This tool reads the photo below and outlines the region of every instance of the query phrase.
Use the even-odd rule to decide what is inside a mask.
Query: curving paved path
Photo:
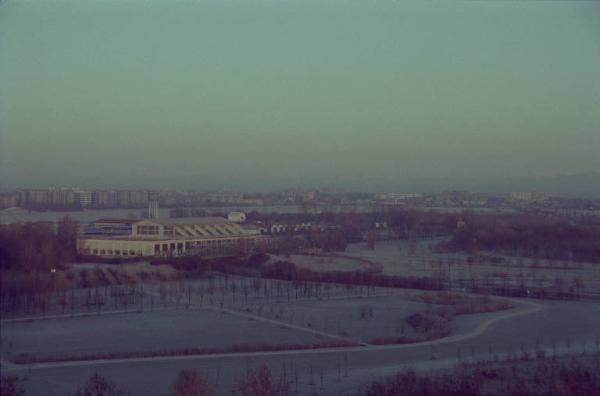
[[[371,345],[364,343],[360,346],[349,347],[319,348],[299,350],[266,351],[262,352],[230,353],[172,356],[144,357],[136,358],[106,359],[60,362],[39,363],[24,365],[20,365],[2,361],[6,371],[33,370],[37,369],[67,367],[136,363],[205,359],[210,360],[226,358],[237,358],[306,355],[327,353],[332,354],[343,354],[367,351],[383,351],[409,349],[464,341],[481,335],[496,322],[533,313],[544,309],[543,305],[533,301],[510,299],[506,299],[517,305],[525,305],[525,308],[518,308],[500,312],[482,322],[475,328],[467,332],[429,341],[405,344]],[[284,325],[295,330],[308,331],[314,334],[341,339],[338,336],[312,329],[258,316],[224,308],[209,307],[209,309],[219,312],[224,312],[244,317],[267,322],[278,325]]]
[[[29,394],[47,394],[49,389],[54,394],[68,394],[96,372],[108,377],[121,388],[136,395],[167,395],[180,369],[197,370],[208,376],[210,382],[216,386],[220,395],[231,395],[231,389],[248,370],[264,362],[281,375],[283,369],[299,378],[292,387],[300,394],[354,394],[376,377],[391,375],[402,369],[431,370],[450,368],[462,359],[484,359],[518,353],[524,347],[531,351],[537,345],[549,353],[572,354],[598,347],[594,346],[594,336],[600,337],[600,304],[585,302],[534,301],[513,299],[518,305],[513,310],[487,314],[480,323],[473,318],[464,322],[470,326],[467,331],[441,339],[416,344],[368,346],[246,353],[234,353],[192,356],[178,356],[109,360],[45,363],[22,366],[2,364],[2,372],[29,378],[23,385]]]

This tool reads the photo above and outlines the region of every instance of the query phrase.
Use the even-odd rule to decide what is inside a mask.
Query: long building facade
[[[259,236],[257,231],[244,228],[239,224],[217,217],[204,217],[200,218],[181,218],[161,220],[157,219],[144,219],[140,220],[122,219],[103,219],[96,221],[93,229],[78,238],[77,248],[80,254],[104,257],[128,257],[206,255],[246,254],[253,249]]]

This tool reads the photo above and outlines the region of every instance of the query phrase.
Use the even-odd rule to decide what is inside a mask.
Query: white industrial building
[[[79,254],[108,257],[155,256],[173,256],[247,252],[254,246],[258,237],[258,231],[244,228],[239,224],[220,217],[203,217],[199,218],[147,219],[134,220],[128,219],[103,219],[96,221],[93,230],[78,238],[78,250]]]

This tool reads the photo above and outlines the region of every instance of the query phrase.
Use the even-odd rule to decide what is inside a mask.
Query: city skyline
[[[553,177],[525,178],[456,178],[388,179],[372,177],[358,178],[325,178],[302,179],[249,177],[245,178],[220,178],[208,175],[138,179],[133,181],[123,180],[81,179],[76,183],[57,184],[47,180],[41,180],[37,183],[18,181],[12,185],[5,183],[0,187],[0,193],[28,189],[62,188],[92,190],[165,190],[209,192],[214,191],[233,191],[249,193],[272,193],[289,189],[301,189],[364,193],[389,192],[411,192],[434,193],[457,190],[498,194],[506,194],[516,191],[536,191],[565,196],[580,197],[600,197],[600,172],[580,173]]]

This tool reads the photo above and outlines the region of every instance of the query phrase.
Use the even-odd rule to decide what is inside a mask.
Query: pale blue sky
[[[0,158],[2,182],[10,185],[47,180],[49,184],[77,183],[87,178],[133,180],[156,176],[208,175],[218,177],[302,178],[363,176],[394,179],[429,177],[526,177],[600,171],[600,2],[518,1],[451,2],[365,1],[52,1],[0,1]]]

